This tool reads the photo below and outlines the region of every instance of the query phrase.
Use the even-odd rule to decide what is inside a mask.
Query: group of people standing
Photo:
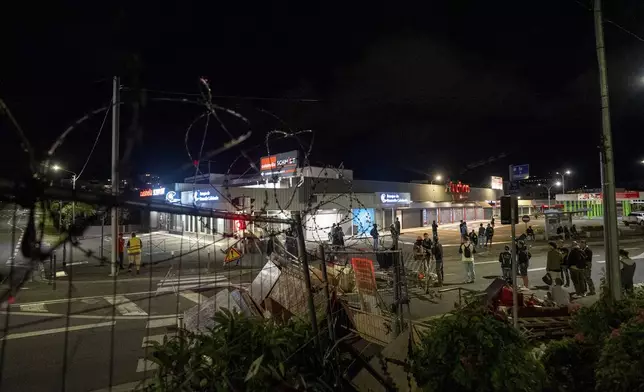
[[[492,243],[494,235],[494,225],[493,221],[487,224],[486,228],[482,222],[478,229],[478,233],[473,229],[468,234],[468,230],[467,223],[462,220],[459,226],[459,230],[461,234],[462,241],[468,239],[475,247],[482,248],[489,246],[492,246]]]
[[[532,257],[528,247],[524,241],[520,240],[515,242],[515,249],[517,256],[517,276],[521,277],[525,289],[529,288],[529,284],[528,271],[531,257]],[[501,265],[502,276],[505,281],[512,284],[511,274],[512,272],[512,257],[510,245],[506,245],[499,256],[499,261]]]
[[[433,258],[436,264],[436,272],[439,286],[442,286],[444,276],[443,261],[443,248],[439,241],[437,236],[430,238],[428,233],[424,233],[422,237],[418,236],[414,244],[414,253],[421,256],[424,262],[429,266]]]
[[[550,276],[550,280],[555,282],[556,278],[560,278],[565,287],[569,287],[571,282],[573,283],[574,293],[578,296],[594,295],[596,292],[594,283],[592,279],[592,261],[593,253],[591,248],[587,244],[585,240],[578,241],[573,241],[570,248],[565,247],[562,239],[558,243],[552,242],[549,243],[550,249],[547,255],[546,270]]]
[[[329,235],[329,240],[334,247],[344,247],[344,232],[342,227],[338,224],[334,223],[331,228],[328,235]]]

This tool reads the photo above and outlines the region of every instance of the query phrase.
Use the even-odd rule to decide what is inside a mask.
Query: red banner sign
[[[356,282],[359,292],[363,295],[375,295],[377,290],[376,285],[375,274],[372,260],[359,258],[352,258],[351,261],[355,276]]]
[[[153,190],[151,189],[140,190],[140,197],[148,197],[153,195]]]

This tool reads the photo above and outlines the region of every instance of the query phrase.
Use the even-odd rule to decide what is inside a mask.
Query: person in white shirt
[[[472,283],[475,281],[474,260],[474,253],[476,253],[476,250],[474,246],[470,241],[469,238],[465,237],[465,241],[461,245],[459,249],[459,254],[461,254],[461,261],[463,262],[465,269],[465,283]]]
[[[561,278],[557,277],[555,280],[555,285],[552,286],[551,291],[551,296],[553,300],[557,305],[562,307],[570,305],[570,294],[563,287],[563,282]]]

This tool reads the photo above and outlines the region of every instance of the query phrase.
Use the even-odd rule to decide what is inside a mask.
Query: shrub
[[[602,287],[602,297],[592,305],[587,307],[583,307],[573,315],[571,323],[574,330],[583,335],[585,339],[598,343],[607,337],[613,329],[619,328],[620,325],[635,316],[639,311],[644,302],[634,296],[641,295],[636,291],[633,297],[630,295],[612,305],[606,296],[604,287]]]
[[[599,355],[600,345],[577,338],[576,339],[568,338],[562,340],[550,342],[546,347],[545,351],[541,359],[546,373],[546,391],[553,391],[585,392],[594,390],[595,386],[594,371]]]
[[[213,391],[236,390],[253,391],[305,389],[315,391],[333,391],[342,390],[343,385],[336,385],[336,371],[343,360],[334,355],[328,355],[329,340],[321,337],[326,347],[314,347],[309,325],[293,322],[279,325],[269,320],[251,318],[225,310],[215,315],[216,326],[204,334],[185,333],[156,345],[150,359],[158,365],[154,382],[145,389],[149,391]]]
[[[506,322],[498,319],[492,314],[482,309],[463,309],[448,317],[444,317],[433,322],[428,331],[422,334],[420,342],[414,351],[412,359],[412,371],[418,385],[427,391],[475,391],[479,392],[494,391],[541,391],[544,377],[543,370],[539,362],[530,352],[530,348],[525,337]]]
[[[644,310],[642,312],[620,328],[613,331],[604,346],[599,359],[595,374],[598,391],[612,391],[616,392],[627,391],[640,391],[644,389]]]

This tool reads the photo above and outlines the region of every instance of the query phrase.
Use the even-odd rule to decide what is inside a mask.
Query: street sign
[[[531,220],[529,215],[523,215],[522,217],[522,221],[525,223],[531,222],[529,221]]]
[[[224,259],[224,263],[228,263],[234,261],[235,261],[242,257],[241,253],[235,248],[234,247],[230,247],[227,251]]]
[[[529,177],[529,164],[523,164],[521,165],[512,165],[510,166],[511,170],[510,172],[511,176],[510,181],[514,181],[528,179]]]

